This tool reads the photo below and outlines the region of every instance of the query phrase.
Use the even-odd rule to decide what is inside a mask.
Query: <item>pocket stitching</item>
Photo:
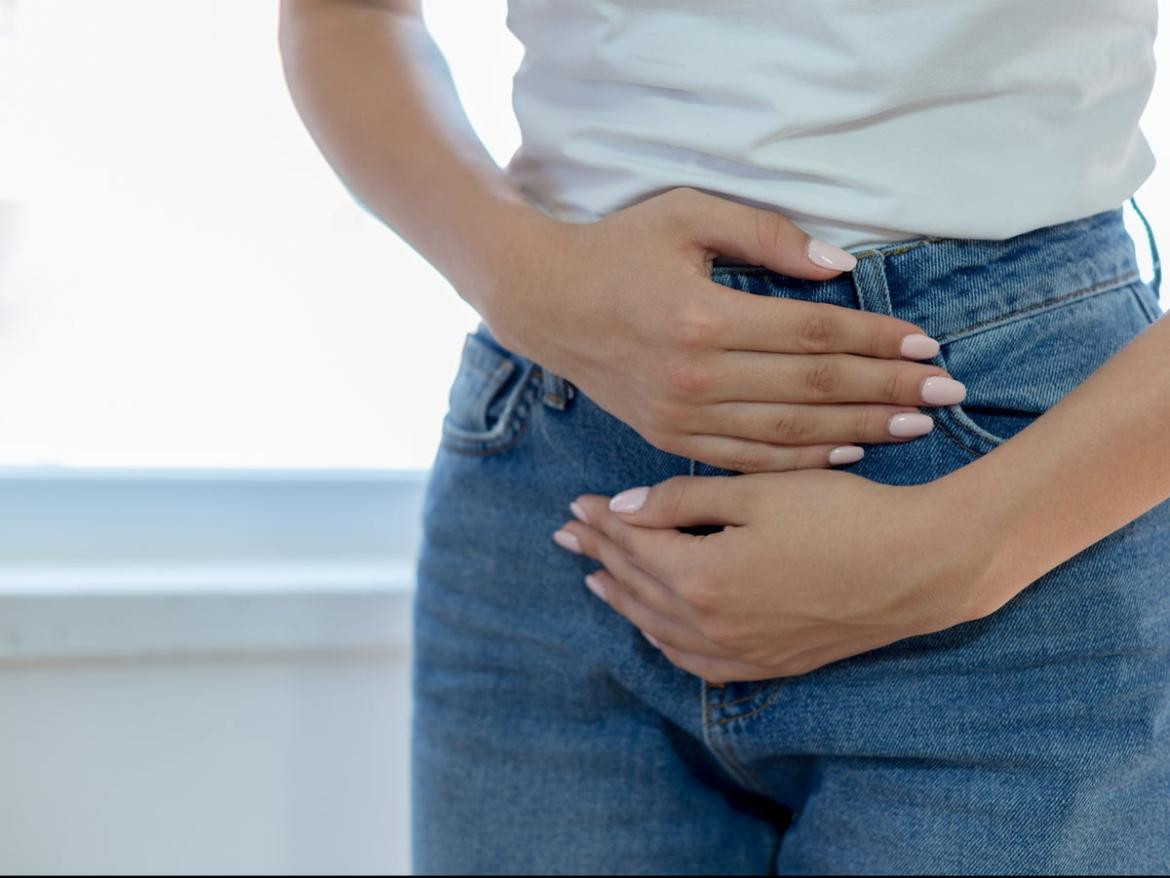
[[[990,433],[972,420],[957,404],[936,413],[934,417],[935,423],[952,443],[975,457],[979,457],[1008,441]],[[965,439],[978,439],[986,448],[972,447]]]
[[[1070,305],[1081,300],[1132,286],[1135,281],[1140,279],[1140,275],[1134,272],[1124,276],[1090,286],[1074,292],[1050,299],[1004,315],[1000,315],[990,320],[975,324],[947,335],[938,336],[936,340],[941,344],[945,344],[1009,324],[1025,318],[1032,317],[1061,306]]]
[[[442,425],[440,447],[456,453],[478,457],[486,457],[509,450],[518,442],[528,421],[528,415],[540,388],[540,369],[533,364],[526,367],[527,375],[522,375],[496,425],[486,432],[468,431],[453,425],[446,416]]]
[[[1080,290],[975,326],[938,339],[941,344],[945,344],[1008,325],[1026,317],[1034,317],[1056,308],[1071,305],[1098,295],[1125,290],[1136,296],[1135,286],[1140,282],[1140,273],[1133,272],[1118,279],[1097,284]],[[936,411],[935,421],[950,442],[976,457],[982,456],[1007,442],[1008,438],[996,436],[979,425],[965,411],[960,403]],[[940,351],[934,359],[940,367],[947,369],[946,359]],[[1148,314],[1144,304],[1138,295],[1139,305],[1143,314]]]

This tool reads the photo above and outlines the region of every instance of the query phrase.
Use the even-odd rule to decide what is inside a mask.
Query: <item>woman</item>
[[[1170,328],[1138,271],[1119,210],[1153,166],[1136,123],[1150,91],[1156,0],[1069,0],[1058,5],[1002,0],[703,3],[699,0],[512,0],[508,24],[526,46],[514,98],[524,145],[502,172],[474,138],[414,0],[285,0],[280,38],[293,97],[322,150],[357,197],[436,265],[487,323],[467,340],[429,490],[416,611],[414,782],[415,862],[421,872],[1164,872],[1170,870],[1170,461]]]

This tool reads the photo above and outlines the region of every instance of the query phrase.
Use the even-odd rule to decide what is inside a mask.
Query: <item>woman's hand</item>
[[[887,486],[842,471],[808,471],[728,477],[673,478],[654,487],[630,489],[612,498],[584,495],[570,506],[577,517],[554,536],[559,545],[602,562],[604,569],[585,578],[592,591],[634,624],[675,665],[715,683],[802,674],[839,659],[990,614],[1011,596],[988,587],[997,542],[992,519],[975,519],[968,513],[972,507],[945,478],[922,486]],[[703,537],[680,532],[676,527],[723,525],[724,529]]]
[[[728,255],[796,277],[827,280],[852,266],[852,257],[826,245],[810,245],[807,236],[781,216],[687,189],[676,189],[584,225],[556,222],[528,202],[482,146],[461,109],[454,83],[421,17],[419,3],[326,3],[286,0],[281,5],[281,53],[293,100],[323,153],[353,195],[429,260],[478,311],[502,343],[574,382],[597,403],[666,451],[737,471],[781,470],[850,462],[861,457],[860,447],[829,452],[843,443],[893,441],[927,432],[932,421],[913,407],[956,403],[964,390],[936,367],[902,361],[933,356],[938,347],[907,322],[836,306],[753,296],[710,282],[709,267],[714,255]]]
[[[648,442],[666,451],[739,472],[777,471],[852,462],[861,457],[860,448],[828,455],[843,443],[896,441],[928,433],[933,422],[915,407],[960,402],[966,390],[940,368],[903,359],[932,357],[939,347],[913,324],[895,318],[833,305],[749,295],[710,281],[712,257],[726,255],[794,277],[817,280],[833,278],[856,262],[848,253],[811,239],[783,216],[687,189],[676,189],[588,224],[551,223],[537,239],[516,284],[479,299],[482,315],[500,342],[572,381],[603,408],[630,425]]]

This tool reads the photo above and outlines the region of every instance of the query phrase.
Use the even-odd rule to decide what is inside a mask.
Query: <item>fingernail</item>
[[[638,511],[644,504],[649,492],[649,487],[637,487],[619,493],[610,500],[609,510],[620,513],[633,513]]]
[[[937,341],[923,334],[916,333],[905,336],[901,342],[900,351],[902,356],[912,359],[920,359],[934,357],[941,347]]]
[[[641,634],[642,633],[646,640],[650,642],[654,646],[659,649],[661,649],[661,643],[652,635],[642,630]]]
[[[931,405],[948,405],[960,403],[966,397],[966,388],[962,383],[953,379],[939,376],[935,376],[926,379],[921,385],[921,397],[924,402]]]
[[[558,545],[567,550],[576,553],[581,553],[581,548],[579,542],[576,536],[565,530],[559,530],[552,535],[554,540]]]
[[[851,254],[844,250],[812,237],[808,243],[806,251],[807,258],[816,265],[833,270],[846,271],[852,270],[855,266],[857,261]]]
[[[828,460],[829,464],[834,465],[849,464],[854,463],[862,459],[864,455],[864,450],[858,446],[841,446],[831,450],[828,455]]]
[[[603,601],[606,601],[606,597],[605,588],[595,574],[590,574],[585,577],[585,584],[594,595]]]
[[[569,504],[570,512],[581,522],[588,524],[588,520],[582,506],[578,502],[574,501]]]
[[[918,413],[900,413],[891,417],[888,423],[888,429],[891,436],[898,437],[911,437],[923,435],[931,431],[934,424],[933,419],[926,415]]]

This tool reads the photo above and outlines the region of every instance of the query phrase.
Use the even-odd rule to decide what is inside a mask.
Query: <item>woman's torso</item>
[[[514,80],[514,103],[523,143],[507,168],[529,199],[557,218],[587,222],[672,187],[690,186],[781,211],[817,236],[846,247],[926,236],[999,239],[1119,206],[1151,172],[1154,160],[1137,124],[1152,87],[1157,0],[717,0],[510,0],[508,25],[525,46],[525,59]]]

